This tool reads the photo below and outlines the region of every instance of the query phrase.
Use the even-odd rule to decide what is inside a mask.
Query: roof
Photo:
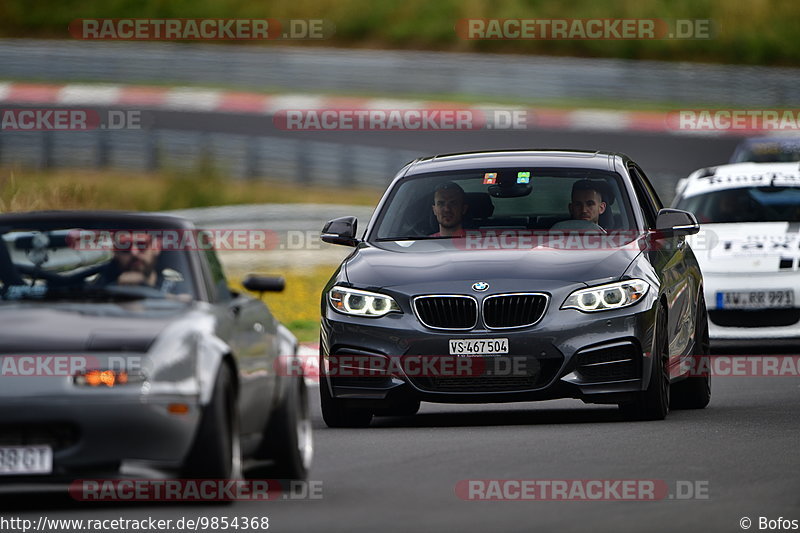
[[[767,187],[771,186],[792,187],[800,187],[800,166],[799,162],[777,163],[758,163],[746,162],[699,169],[692,174],[678,185],[678,191],[684,198],[714,191],[750,187]]]
[[[624,155],[611,152],[572,150],[539,150],[525,149],[519,150],[485,151],[438,155],[431,157],[419,159],[412,163],[406,175],[414,175],[422,173],[444,171],[480,168],[505,168],[521,166],[556,167],[579,168],[602,170],[613,170],[614,166],[613,159],[617,157],[628,159]]]
[[[790,146],[795,146],[800,143],[800,136],[792,135],[773,135],[769,136],[763,136],[744,138],[739,145],[768,144],[780,144]]]

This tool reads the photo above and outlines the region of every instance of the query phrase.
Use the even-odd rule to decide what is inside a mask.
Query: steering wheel
[[[607,233],[605,229],[599,225],[590,221],[577,219],[579,220],[567,220],[555,223],[550,229],[552,230],[575,231],[598,231],[603,233]]]

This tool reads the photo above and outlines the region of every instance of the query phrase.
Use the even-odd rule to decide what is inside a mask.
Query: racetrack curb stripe
[[[669,126],[666,112],[623,111],[590,109],[565,110],[546,108],[528,108],[521,106],[464,105],[456,102],[424,101],[379,98],[363,98],[286,94],[271,95],[190,87],[158,87],[99,84],[44,84],[5,82],[0,84],[0,103],[12,104],[81,105],[119,106],[206,112],[227,112],[272,115],[281,110],[294,109],[470,109],[478,110],[495,109],[521,109],[533,114],[533,122],[542,128],[582,130],[662,132],[699,135],[707,132],[677,130]]]

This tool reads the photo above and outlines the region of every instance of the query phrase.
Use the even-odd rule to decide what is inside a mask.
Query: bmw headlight
[[[562,305],[560,309],[575,309],[586,312],[590,312],[617,309],[635,304],[645,296],[650,286],[646,281],[639,279],[633,279],[579,290],[575,291],[568,296]]]
[[[331,306],[338,311],[347,314],[360,316],[377,317],[383,316],[391,312],[401,312],[400,308],[393,298],[383,294],[349,288],[339,286],[335,286],[328,292],[328,298]]]

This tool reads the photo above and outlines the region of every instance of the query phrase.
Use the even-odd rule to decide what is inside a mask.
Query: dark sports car
[[[618,404],[624,413],[635,419],[664,419],[670,407],[703,408],[711,398],[708,375],[697,361],[708,354],[708,331],[700,268],[684,236],[698,232],[697,220],[688,212],[664,208],[641,168],[623,154],[574,151],[509,151],[446,155],[416,160],[403,168],[385,193],[362,237],[357,237],[355,217],[331,220],[322,231],[323,241],[355,247],[324,288],[321,304],[320,387],[322,414],[329,427],[367,426],[374,415],[414,414],[422,401],[472,403],[578,398],[585,402]]]
[[[242,476],[242,459],[273,459],[274,477],[301,478],[306,475],[313,454],[305,384],[301,376],[280,372],[277,358],[296,355],[297,341],[260,300],[230,291],[213,246],[213,238],[184,219],[163,215],[110,212],[44,212],[0,215],[0,487],[58,485],[82,478],[156,477],[236,479]],[[283,279],[251,276],[243,284],[252,291],[283,290]]]

